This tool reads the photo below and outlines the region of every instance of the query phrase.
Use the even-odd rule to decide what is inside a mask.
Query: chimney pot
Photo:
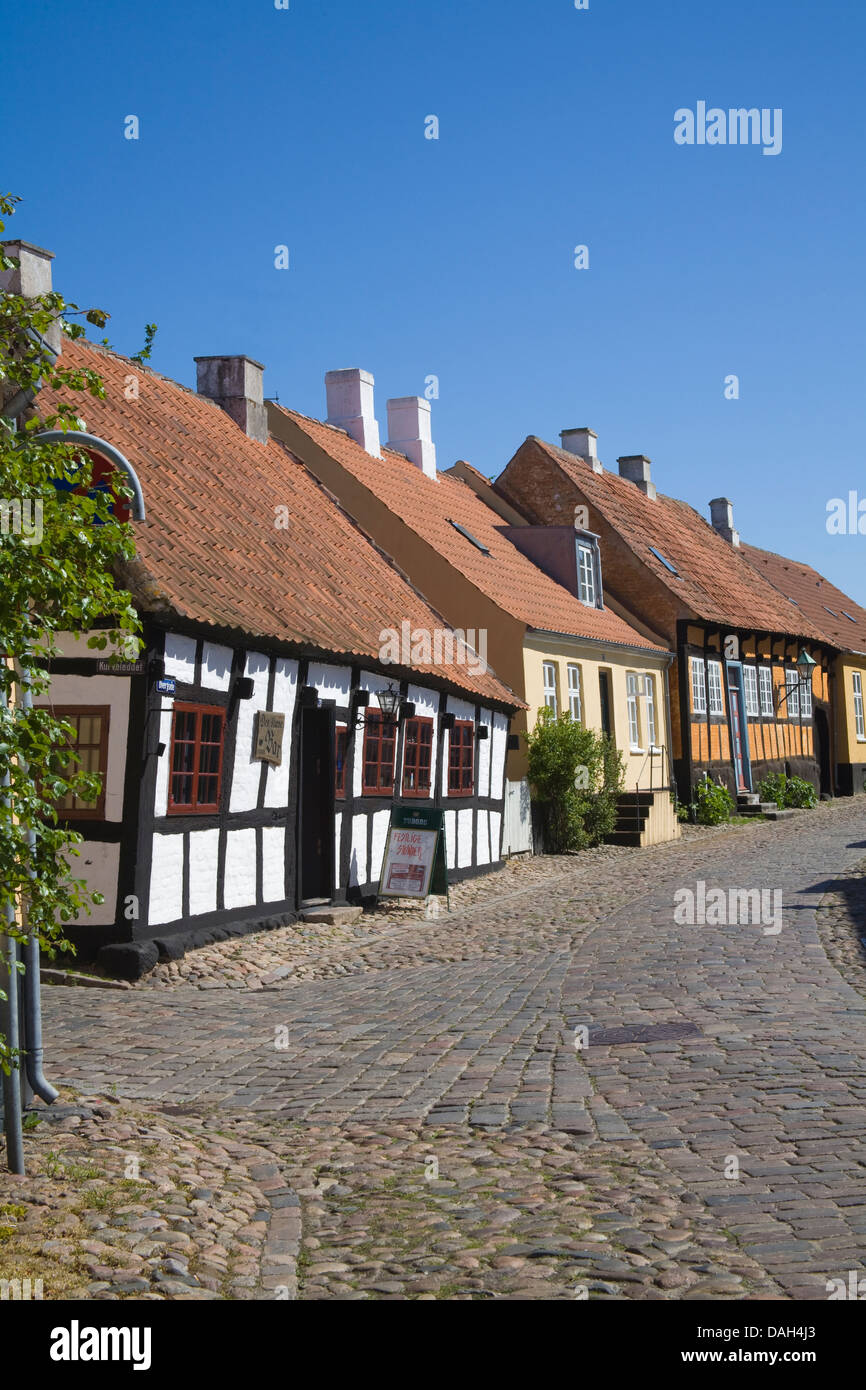
[[[194,358],[197,370],[197,393],[214,401],[232,418],[249,437],[260,443],[268,443],[267,413],[263,401],[263,365],[244,355],[230,356],[211,356]]]
[[[599,473],[603,472],[603,467],[597,456],[597,433],[588,427],[566,429],[560,433],[561,448],[588,462],[594,472]]]
[[[740,537],[733,525],[733,509],[731,501],[726,498],[717,498],[710,501],[711,523],[714,529],[730,544],[736,548],[740,547]]]
[[[381,457],[380,436],[374,408],[374,378],[372,374],[359,368],[328,371],[325,376],[327,407],[327,423],[343,429],[372,456]]]
[[[632,456],[622,456],[617,459],[620,476],[634,483],[646,496],[652,500],[656,499],[656,489],[651,479],[651,460],[642,454]]]
[[[387,447],[404,454],[428,477],[435,479],[437,475],[435,446],[432,441],[431,424],[431,406],[427,399],[415,396],[389,399],[387,403],[389,440]]]

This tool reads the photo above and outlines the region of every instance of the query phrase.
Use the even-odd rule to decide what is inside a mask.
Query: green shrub
[[[707,779],[697,784],[695,791],[695,818],[697,823],[705,825],[717,825],[729,820],[735,811],[735,805],[730,793],[725,787]]]
[[[528,748],[529,778],[534,800],[539,809],[547,853],[563,853],[596,845],[613,829],[616,819],[616,802],[624,781],[623,757],[610,739],[585,727],[565,712],[557,716],[547,707],[539,711],[536,726],[525,735]]]
[[[773,801],[781,808],[812,808],[817,804],[818,796],[812,784],[801,777],[789,777],[779,772],[767,775],[759,785],[758,791],[762,801]]]

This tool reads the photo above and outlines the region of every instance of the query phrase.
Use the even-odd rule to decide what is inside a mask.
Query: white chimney
[[[633,482],[646,496],[652,500],[656,498],[656,489],[651,479],[651,460],[642,454],[633,456],[623,456],[617,459],[620,476]]]
[[[714,529],[729,543],[737,549],[740,545],[740,537],[733,525],[733,510],[731,501],[726,498],[715,498],[710,503],[711,523]]]
[[[586,427],[568,429],[560,432],[561,448],[589,463],[593,472],[603,473],[603,466],[597,456],[597,433],[591,429]]]
[[[374,378],[372,374],[359,368],[328,371],[325,376],[327,404],[327,422],[344,430],[370,454],[375,457],[381,457],[379,429],[374,412]]]
[[[263,365],[245,355],[196,357],[197,377],[197,393],[215,401],[240,427],[250,438],[262,443],[268,443],[268,430],[266,409],[263,403]]]
[[[5,256],[19,260],[19,266],[0,272],[0,291],[25,298],[33,298],[50,293],[52,289],[52,271],[51,262],[54,258],[54,253],[22,240],[12,240],[1,243]],[[54,351],[60,353],[62,345],[62,333],[60,320],[56,319],[44,334],[45,340]]]
[[[432,441],[431,424],[431,406],[428,400],[415,396],[390,399],[387,403],[389,440],[387,447],[404,454],[428,477],[435,479],[437,475],[435,446]]]

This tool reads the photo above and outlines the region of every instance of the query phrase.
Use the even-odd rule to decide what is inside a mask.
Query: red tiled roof
[[[830,641],[841,650],[866,654],[866,610],[811,567],[802,563],[750,545],[743,545],[742,550],[748,560],[762,575],[788,598],[795,600],[807,618],[825,631]]]
[[[521,553],[502,533],[503,521],[467,484],[449,473],[438,473],[436,480],[428,477],[402,454],[383,448],[381,458],[374,458],[342,430],[278,406],[316,444],[345,469],[490,600],[529,628],[653,650],[656,646],[610,610],[586,606]],[[464,527],[490,552],[486,555],[453,527],[452,521]]]
[[[588,500],[661,583],[698,618],[731,626],[826,640],[823,629],[818,629],[751,566],[741,551],[725,541],[701,515],[686,503],[659,493],[651,500],[631,481],[607,469],[599,475],[583,459],[531,435],[532,441],[543,449],[566,476],[573,480]],[[651,545],[671,562],[679,573],[673,575],[651,550]]]
[[[381,632],[408,620],[414,628],[439,629],[448,627],[298,460],[273,437],[266,445],[255,442],[217,405],[168,379],[80,338],[64,344],[61,366],[95,369],[105,384],[106,400],[80,396],[87,431],[115,445],[129,460],[141,481],[148,519],[134,526],[138,562],[143,566],[141,602],[152,611],[164,607],[197,622],[247,635],[315,648],[326,653],[377,659]],[[415,666],[414,671],[448,681],[476,695],[515,707],[523,703],[491,674],[472,675],[463,664]],[[139,397],[130,401],[124,397],[125,380],[132,370],[139,380]],[[52,408],[53,396],[47,389],[38,397],[41,414]],[[277,508],[288,510],[288,529],[276,528]]]

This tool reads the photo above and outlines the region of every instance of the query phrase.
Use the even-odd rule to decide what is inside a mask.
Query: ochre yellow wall
[[[838,656],[835,665],[835,679],[836,759],[839,763],[866,764],[866,741],[858,740],[856,734],[853,686],[853,671],[860,671],[865,705],[866,701],[866,658],[851,654]]]
[[[639,700],[643,752],[631,753],[629,744],[626,676],[628,672],[655,677],[656,744],[668,746],[667,721],[667,702],[664,658],[651,658],[649,653],[623,653],[614,648],[602,652],[576,639],[569,645],[562,638],[552,650],[549,640],[540,635],[527,634],[524,644],[524,698],[529,706],[527,718],[530,725],[535,723],[539,710],[544,704],[542,665],[548,660],[556,666],[559,711],[568,710],[568,664],[578,664],[581,668],[582,724],[597,731],[601,730],[600,670],[607,670],[610,676],[611,706],[614,739],[623,756],[626,771],[625,789],[649,788],[649,764],[646,747],[645,700]],[[657,757],[654,761],[653,782],[656,787],[669,781],[667,764]]]

